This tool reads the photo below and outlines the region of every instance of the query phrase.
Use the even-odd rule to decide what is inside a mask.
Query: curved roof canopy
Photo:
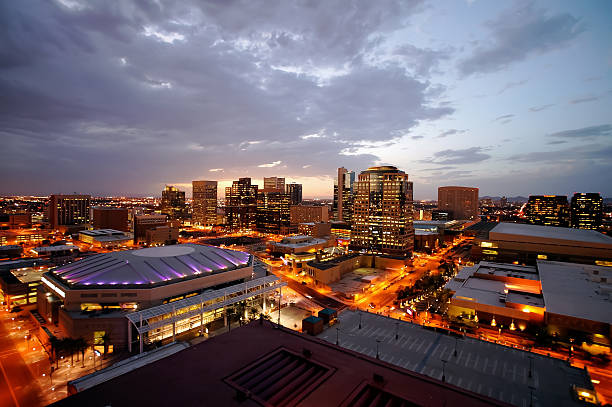
[[[184,280],[246,267],[250,265],[251,256],[247,253],[214,247],[195,244],[175,245],[99,254],[58,268],[51,272],[55,278],[71,288],[82,288],[106,286],[126,285],[142,287],[172,283],[176,280]]]

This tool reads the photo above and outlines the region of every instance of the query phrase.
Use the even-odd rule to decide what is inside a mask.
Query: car
[[[305,297],[309,299],[312,299],[313,297],[307,294],[305,294]]]
[[[307,285],[306,281],[302,281],[301,284],[303,285]]]
[[[370,302],[369,307],[373,309],[375,308],[375,305],[372,303],[371,304]]]

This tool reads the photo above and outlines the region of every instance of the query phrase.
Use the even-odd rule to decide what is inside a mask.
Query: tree
[[[81,354],[82,367],[84,367],[84,362],[85,362],[84,358],[84,354],[86,350],[89,346],[87,342],[83,337],[78,337],[74,342],[74,344],[75,350]]]
[[[109,333],[107,332],[105,332],[103,336],[102,334],[101,340],[103,344],[104,356],[105,357],[108,352],[108,349],[110,344],[110,340],[111,338]]]

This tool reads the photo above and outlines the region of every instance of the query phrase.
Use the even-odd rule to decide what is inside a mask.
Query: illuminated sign
[[[44,277],[41,277],[41,281],[51,289],[63,298],[65,298],[65,293],[60,289]]]

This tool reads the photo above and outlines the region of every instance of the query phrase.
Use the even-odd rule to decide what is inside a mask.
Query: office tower
[[[295,224],[315,222],[315,223],[322,222],[329,222],[329,206],[325,205],[296,205],[290,207],[290,214],[291,224]]]
[[[277,192],[267,192],[265,191],[258,194],[257,201],[256,227],[258,231],[266,233],[287,233],[290,223],[290,207],[291,199],[289,194]]]
[[[500,203],[500,207],[504,208],[508,206],[508,201],[506,197],[504,195],[500,200],[499,205]]]
[[[192,196],[192,220],[194,224],[211,226],[216,224],[217,220],[217,216],[216,212],[217,206],[217,181],[192,181],[192,187],[193,191]]]
[[[556,195],[531,195],[525,207],[525,214],[529,223],[548,226],[556,226],[567,227],[569,224],[569,206],[566,196]]]
[[[355,174],[352,170],[350,172],[343,167],[338,169],[337,179],[335,179],[334,186],[333,216],[336,221],[344,221],[350,225],[351,223],[353,208]]]
[[[51,195],[49,199],[48,216],[52,229],[56,229],[61,226],[73,226],[86,224],[90,222],[90,195]]]
[[[264,177],[264,192],[274,192],[285,193],[285,178],[275,177]]]
[[[167,226],[167,216],[164,214],[160,215],[138,215],[134,216],[133,223],[133,232],[134,244],[146,242],[147,238],[147,231],[159,227]]]
[[[187,213],[186,209],[185,196],[185,192],[180,190],[176,187],[166,185],[164,190],[162,191],[161,212],[164,214],[168,215],[170,219],[184,219]]]
[[[92,225],[93,229],[112,229],[127,232],[129,231],[128,224],[128,214],[129,210],[125,208],[107,207],[97,206],[92,208]]]
[[[237,181],[233,181],[232,187],[226,187],[225,194],[225,213],[227,220],[227,225],[230,230],[236,230],[247,229],[254,230],[256,226],[257,205],[258,185],[251,185],[251,178],[241,178]]]
[[[411,192],[407,174],[392,166],[370,167],[359,175],[358,180],[355,185],[355,195],[353,209],[351,240],[351,247],[356,250],[364,250],[403,256],[407,257],[411,255],[414,243],[414,230],[412,216],[412,202],[410,198]]]
[[[302,184],[292,183],[288,184],[286,184],[286,193],[290,195],[291,199],[291,205],[297,205],[301,204],[302,200]]]
[[[438,209],[449,213],[454,220],[473,220],[478,219],[479,213],[478,208],[479,210],[478,188],[457,186],[445,186],[438,188]]]
[[[575,193],[571,199],[571,209],[570,222],[572,228],[587,229],[597,230],[601,225],[603,216],[603,200],[599,193]]]

